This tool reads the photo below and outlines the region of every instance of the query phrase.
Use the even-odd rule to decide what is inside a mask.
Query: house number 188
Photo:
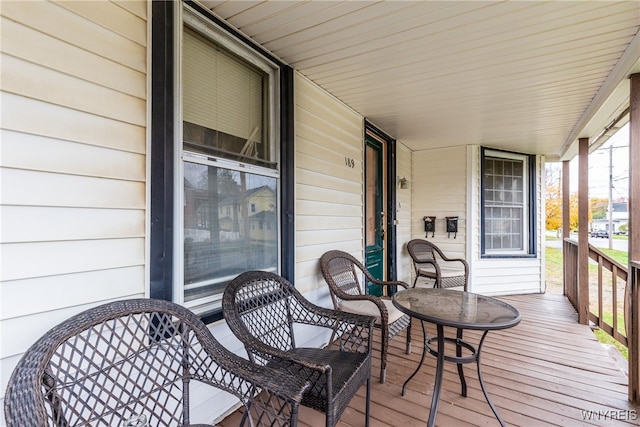
[[[350,168],[354,168],[355,167],[355,163],[354,159],[349,157],[345,157],[345,162],[346,166]]]

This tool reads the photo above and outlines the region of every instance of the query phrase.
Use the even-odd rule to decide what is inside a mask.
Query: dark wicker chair
[[[309,382],[255,364],[231,353],[219,344],[198,317],[188,310],[171,302],[147,299],[132,299],[114,302],[93,308],[72,317],[53,328],[33,344],[22,357],[10,378],[5,399],[5,418],[8,427],[47,426],[190,426],[190,385],[198,382],[201,393],[209,393],[211,386],[235,395],[244,406],[241,424],[265,426],[296,426],[299,404]]]
[[[244,344],[250,359],[255,362],[272,366],[311,382],[311,387],[304,393],[301,404],[326,413],[326,426],[334,426],[360,387],[366,382],[365,425],[369,424],[372,332],[374,318],[342,312],[316,306],[304,298],[289,281],[273,273],[258,271],[244,272],[228,284],[223,296],[223,312],[230,328]],[[310,333],[316,336],[323,330],[334,339],[325,347],[301,347],[296,344],[304,337],[309,338]]]
[[[407,247],[409,253],[413,261],[415,272],[415,279],[413,285],[415,287],[420,276],[433,280],[435,288],[463,287],[464,291],[468,290],[469,267],[467,262],[461,258],[449,258],[435,245],[427,240],[419,239],[414,239],[408,242]]]
[[[406,354],[411,353],[411,321],[409,316],[404,314],[393,305],[391,299],[366,294],[367,281],[380,286],[387,290],[383,294],[390,295],[393,288],[408,288],[407,283],[400,281],[382,281],[374,278],[368,270],[354,257],[348,253],[336,249],[323,254],[320,260],[321,271],[329,287],[331,296],[335,309],[354,313],[371,315],[376,318],[375,327],[381,328],[381,357],[380,382],[384,383],[386,378],[387,354],[389,340],[406,329]],[[361,286],[359,277],[363,277],[365,281]]]

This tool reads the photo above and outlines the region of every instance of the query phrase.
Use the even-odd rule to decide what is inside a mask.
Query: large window
[[[534,216],[531,210],[534,205],[532,198],[535,192],[530,185],[533,180],[532,164],[533,160],[531,156],[494,150],[482,149],[482,221],[483,225],[482,244],[482,252],[484,256],[519,256],[528,255],[534,253],[533,237],[535,236],[532,219]]]
[[[175,253],[174,299],[202,315],[219,312],[222,293],[227,283],[243,271],[259,269],[279,272],[280,263],[279,184],[277,102],[279,68],[188,7],[184,6],[182,20],[179,81],[178,128],[180,137],[176,141],[176,152],[181,160],[175,171],[175,205],[183,208],[175,210],[175,241],[183,242],[181,250]]]

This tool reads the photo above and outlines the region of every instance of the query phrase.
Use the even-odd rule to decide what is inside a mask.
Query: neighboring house
[[[628,204],[625,200],[625,202],[614,202],[612,205],[612,219],[617,220],[628,220],[629,215],[628,212]]]
[[[626,229],[628,226],[629,217],[628,208],[628,202],[614,202],[612,205],[612,210],[611,221],[614,234],[620,232],[620,228]],[[592,220],[591,226],[591,230],[602,230],[609,231],[609,214],[607,211],[607,218]]]
[[[544,292],[544,154],[496,144],[461,141],[418,150],[379,128],[353,108],[262,47],[247,40],[242,33],[198,3],[127,1],[91,2],[0,2],[2,18],[2,233],[0,390],[4,390],[14,365],[28,346],[52,326],[83,309],[116,299],[142,297],[173,299],[202,316],[222,343],[242,353],[220,316],[220,296],[227,281],[248,269],[270,269],[290,279],[311,300],[329,307],[328,290],[319,271],[318,258],[329,249],[343,249],[363,259],[376,238],[383,242],[385,275],[412,283],[413,269],[404,245],[412,238],[424,237],[423,216],[437,216],[434,240],[449,256],[466,258],[471,267],[470,290],[492,295]],[[214,406],[202,399],[192,421],[217,418],[233,407],[233,400],[222,396]],[[458,233],[448,235],[443,224],[446,216],[458,216]],[[379,174],[372,166],[377,152],[381,156]],[[396,185],[399,177],[406,177],[408,185]],[[275,1],[261,7],[283,7]],[[372,225],[379,217],[383,228]]]

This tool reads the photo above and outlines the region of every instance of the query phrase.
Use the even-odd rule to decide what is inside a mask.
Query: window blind
[[[186,26],[183,41],[182,93],[183,97],[183,121],[247,140],[251,137],[254,142],[262,142],[263,137],[264,73],[239,59]]]

